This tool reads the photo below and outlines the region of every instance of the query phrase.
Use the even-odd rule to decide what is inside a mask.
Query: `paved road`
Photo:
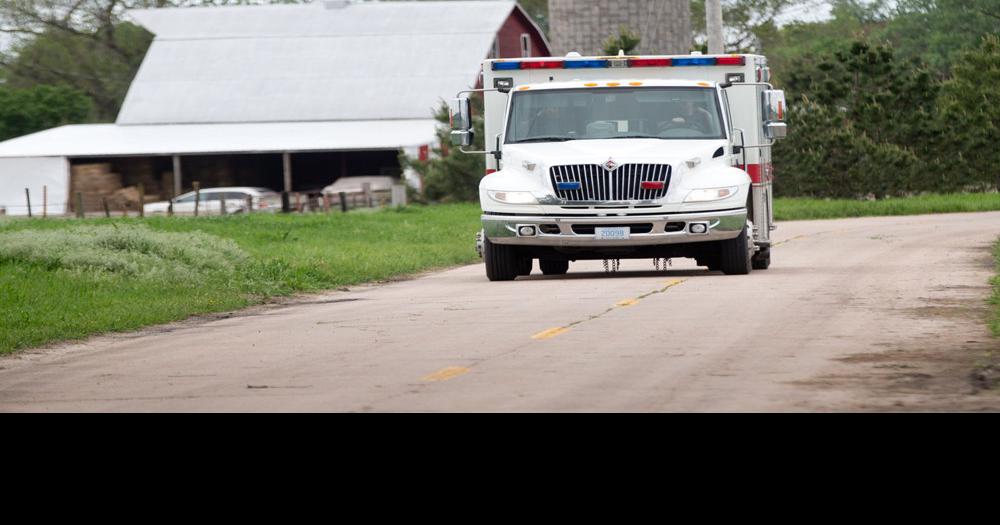
[[[488,283],[481,265],[468,266],[405,281],[307,297],[297,304],[256,308],[225,318],[196,320],[134,334],[100,337],[84,343],[25,353],[0,361],[0,411],[638,411],[999,410],[1000,393],[976,390],[968,372],[999,344],[989,336],[983,320],[991,267],[989,247],[1000,232],[1000,213],[982,213],[781,223],[771,269],[746,276],[726,276],[701,270],[681,259],[665,271],[654,271],[652,261],[623,261],[620,273],[604,274],[600,261],[573,264],[569,275],[558,279],[535,275],[512,282]]]

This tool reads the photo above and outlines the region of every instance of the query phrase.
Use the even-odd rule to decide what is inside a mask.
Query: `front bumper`
[[[481,215],[485,236],[494,244],[537,246],[610,247],[658,245],[727,240],[737,237],[746,225],[747,213],[745,208],[740,209],[689,213],[673,213],[649,215],[607,216],[515,216]],[[595,226],[627,226],[631,228],[630,238],[626,240],[597,240],[592,231]],[[537,234],[533,236],[520,236],[517,229],[522,226],[534,226]],[[706,233],[691,233],[691,224],[704,224],[708,227]]]

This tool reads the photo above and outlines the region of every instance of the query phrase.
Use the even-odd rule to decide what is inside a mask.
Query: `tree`
[[[959,180],[942,158],[942,142],[945,138],[938,116],[937,105],[940,83],[920,61],[898,61],[890,46],[857,41],[826,53],[797,59],[789,69],[785,85],[794,98],[788,124],[793,131],[786,140],[774,148],[776,171],[785,180],[777,185],[784,194],[806,194],[820,196],[859,196],[871,193],[880,198],[920,191],[945,191],[960,188]],[[842,177],[842,182],[830,186],[816,185],[815,181],[829,180],[831,176]]]
[[[954,153],[947,155],[956,161],[951,168],[961,170],[968,184],[983,183],[1000,190],[1000,149],[996,148],[1000,140],[1000,92],[997,88],[1000,83],[1000,35],[989,35],[983,38],[979,47],[963,54],[953,69],[954,75],[942,88],[942,114],[947,130],[948,143],[946,150]]]
[[[635,48],[637,48],[641,41],[640,36],[629,30],[625,25],[621,25],[617,36],[612,35],[603,42],[603,54],[606,56],[615,56],[619,54],[619,51],[624,51],[624,55],[630,55]]]
[[[806,6],[814,3],[818,0],[723,0],[723,19],[725,42],[725,51],[730,52],[752,52],[761,51],[760,39],[762,35],[768,35],[778,30],[775,19],[785,11],[795,6]],[[690,5],[693,34],[693,46],[707,52],[705,0],[691,0]]]
[[[478,201],[479,195],[479,183],[485,172],[485,157],[481,154],[467,154],[457,151],[458,147],[452,147],[450,143],[449,113],[447,105],[442,105],[435,116],[439,123],[437,130],[438,145],[433,148],[433,157],[425,161],[410,158],[404,154],[399,155],[401,166],[415,170],[421,177],[424,185],[422,199],[433,202]],[[475,138],[474,150],[484,150],[484,142],[483,100],[481,95],[475,95],[471,97]]]
[[[89,98],[81,92],[65,86],[36,86],[28,89],[14,89],[7,87],[0,87],[0,140],[3,140],[66,124],[87,120],[92,108]]]
[[[903,59],[919,58],[926,62],[942,77],[947,75],[952,65],[959,60],[964,52],[977,46],[985,34],[1000,33],[1000,3],[995,0],[898,0],[896,8],[892,13],[892,18],[879,36],[892,44]]]
[[[835,107],[819,104],[803,97],[788,111],[788,125],[794,132],[774,146],[775,190],[776,195],[833,198],[861,198],[872,195],[878,198],[903,194],[914,189],[914,178],[921,166],[919,159],[911,151],[891,143],[876,141],[862,130],[854,127],[846,114]]]

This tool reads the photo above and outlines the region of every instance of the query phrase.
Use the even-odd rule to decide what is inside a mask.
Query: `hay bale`
[[[108,198],[109,204],[111,206],[118,209],[123,208],[134,210],[138,209],[140,195],[137,186],[130,186],[116,191]]]

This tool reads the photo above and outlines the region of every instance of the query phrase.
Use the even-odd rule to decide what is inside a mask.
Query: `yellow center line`
[[[617,308],[631,306],[636,304],[641,300],[651,295],[662,293],[670,288],[686,281],[686,279],[671,279],[664,282],[664,287],[646,293],[634,298],[630,298],[619,301],[604,311],[598,314],[589,316],[588,318],[575,321],[563,326],[551,328],[537,333],[531,336],[531,339],[540,340],[549,339],[569,331],[572,327],[600,317]]]
[[[441,381],[446,381],[465,374],[469,372],[470,368],[455,366],[451,366],[439,370],[423,377],[421,380],[430,382]]]
[[[532,339],[548,339],[557,336],[570,330],[570,328],[566,327],[555,327],[537,333],[531,336]]]

